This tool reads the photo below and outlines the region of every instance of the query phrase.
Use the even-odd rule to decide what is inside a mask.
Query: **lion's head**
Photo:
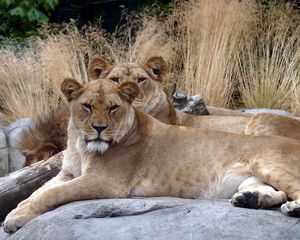
[[[78,144],[87,151],[104,153],[109,148],[112,143],[117,143],[124,137],[131,127],[134,121],[134,111],[131,105],[134,99],[139,93],[139,87],[135,82],[129,81],[125,81],[118,85],[116,85],[108,81],[92,81],[82,85],[74,79],[65,79],[62,83],[61,90],[70,104],[70,111],[71,115],[70,120],[76,129],[77,139],[77,144]]]
[[[136,107],[144,111],[145,112],[150,113],[162,99],[166,100],[161,84],[165,78],[168,71],[168,65],[165,60],[161,57],[152,57],[143,64],[133,63],[120,63],[112,65],[100,58],[96,58],[91,61],[88,67],[88,74],[90,80],[94,80],[104,78],[108,80],[117,85],[129,80],[135,82],[139,85],[140,89],[140,94],[135,100],[133,104]]]

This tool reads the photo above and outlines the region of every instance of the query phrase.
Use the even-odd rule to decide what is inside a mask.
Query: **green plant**
[[[0,0],[0,35],[7,37],[10,37],[18,39],[24,39],[24,37],[32,36],[38,34],[36,29],[38,24],[48,22],[52,12],[58,4],[60,0]]]

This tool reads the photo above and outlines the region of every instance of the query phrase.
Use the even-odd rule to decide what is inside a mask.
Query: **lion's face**
[[[99,58],[95,58],[89,65],[88,70],[88,74],[90,79],[95,80],[100,78],[104,78],[109,81],[117,85],[129,80],[135,82],[139,85],[140,89],[140,93],[138,97],[134,99],[133,105],[138,108],[146,112],[150,112],[149,105],[154,104],[150,102],[156,99],[162,90],[161,83],[168,71],[168,67],[166,63],[162,57],[158,57],[151,58],[143,64],[133,63],[122,63],[111,65],[104,60]]]
[[[72,79],[67,79],[63,81],[61,88],[62,91],[70,103],[71,120],[76,128],[78,137],[77,141],[79,141],[86,151],[104,153],[113,142],[117,143],[122,139],[132,126],[134,119],[134,112],[131,104],[134,99],[139,93],[139,88],[135,82],[124,82],[117,86],[107,81],[92,81],[84,85],[83,85]]]

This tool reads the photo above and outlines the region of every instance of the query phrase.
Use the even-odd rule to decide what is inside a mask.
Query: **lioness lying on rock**
[[[281,207],[282,212],[288,215],[300,217],[300,144],[292,139],[276,137],[257,137],[233,134],[198,128],[190,128],[165,124],[157,120],[132,106],[132,102],[139,94],[139,86],[130,80],[117,85],[105,80],[92,81],[83,85],[72,79],[65,79],[62,84],[61,89],[69,102],[71,115],[68,128],[68,145],[64,158],[61,173],[22,202],[5,218],[4,227],[5,232],[14,232],[32,219],[60,205],[77,200],[100,198],[119,198],[131,196],[170,196],[188,198],[201,198],[205,197],[220,198],[228,198],[232,197],[231,201],[234,206],[253,208],[264,208],[283,203]],[[293,201],[287,202],[288,197]]]
[[[124,82],[122,81],[132,80],[139,84],[141,91],[138,97],[134,100],[133,105],[163,122],[168,124],[186,126],[205,128],[232,133],[236,133],[259,136],[264,135],[279,135],[294,138],[300,140],[300,120],[293,118],[276,114],[264,113],[258,114],[251,116],[232,110],[207,106],[211,115],[192,115],[176,110],[169,101],[164,91],[162,85],[169,71],[168,65],[162,57],[152,57],[142,65],[135,63],[123,63],[112,65],[100,58],[96,58],[91,61],[88,68],[88,75],[91,80],[95,80],[100,78],[104,78],[117,84]]]
[[[132,80],[137,82],[141,90],[139,95],[133,102],[133,106],[151,115],[162,122],[169,124],[186,126],[201,127],[233,133],[245,133],[249,135],[280,135],[300,139],[300,122],[295,119],[283,116],[272,114],[259,114],[254,117],[250,117],[236,111],[221,108],[207,107],[211,115],[203,116],[197,116],[184,113],[174,109],[163,90],[162,84],[168,73],[168,64],[160,57],[152,57],[143,64],[131,63],[120,63],[112,65],[100,58],[96,58],[89,63],[88,72],[89,77],[92,81],[103,77],[108,81],[118,84],[128,80]],[[21,152],[25,155],[27,160],[26,165],[30,165],[42,159],[45,155],[48,156],[64,149],[66,145],[66,131],[69,114],[68,109],[65,108],[42,119],[37,125],[35,129],[31,129],[23,138],[21,142]]]

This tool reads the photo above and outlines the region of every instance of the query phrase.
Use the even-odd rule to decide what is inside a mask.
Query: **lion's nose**
[[[94,130],[95,128],[99,135],[100,135],[101,132],[107,128],[107,126],[103,125],[92,124],[92,128],[93,126]]]

